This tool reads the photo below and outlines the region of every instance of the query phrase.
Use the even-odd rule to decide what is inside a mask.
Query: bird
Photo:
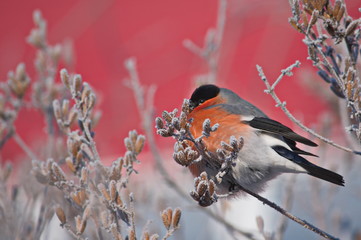
[[[305,173],[317,178],[324,180],[337,185],[344,186],[344,180],[342,176],[334,172],[316,165],[306,160],[303,156],[317,157],[316,155],[300,149],[297,145],[299,143],[312,147],[318,147],[316,143],[296,133],[290,128],[277,121],[271,119],[258,108],[249,102],[243,99],[231,90],[211,84],[206,84],[195,89],[189,100],[189,110],[188,119],[192,122],[189,130],[195,139],[202,135],[203,127],[203,123],[206,119],[210,120],[212,124],[219,124],[219,128],[207,137],[203,137],[202,140],[207,150],[215,156],[217,149],[221,148],[221,141],[229,142],[231,136],[238,138],[243,137],[243,145],[232,165],[227,171],[217,189],[217,193],[224,193],[237,192],[237,187],[240,186],[256,193],[264,191],[268,182],[283,173]],[[194,176],[199,176],[200,173],[205,172],[213,179],[219,171],[222,164],[217,157],[209,159],[205,158],[204,160],[195,162],[188,167]]]

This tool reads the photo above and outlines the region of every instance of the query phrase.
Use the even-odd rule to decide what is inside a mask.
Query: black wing
[[[264,117],[254,117],[252,120],[248,121],[242,121],[245,123],[250,125],[251,127],[282,136],[287,139],[292,141],[299,142],[312,147],[318,146],[317,144],[306,138],[299,135],[286,126],[274,120]],[[294,145],[295,148],[295,144],[289,141],[290,146]]]

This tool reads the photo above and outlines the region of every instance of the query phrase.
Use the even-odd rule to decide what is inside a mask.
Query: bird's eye
[[[204,102],[206,100],[202,99],[200,100],[199,101],[200,104]]]

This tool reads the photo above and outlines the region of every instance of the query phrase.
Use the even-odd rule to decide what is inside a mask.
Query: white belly
[[[238,155],[238,159],[235,161],[235,165],[230,173],[237,183],[246,188],[255,192],[259,192],[263,190],[266,182],[285,172],[306,172],[306,170],[289,160],[281,156],[270,147],[277,145],[283,146],[290,150],[288,145],[282,141],[269,135],[256,133],[253,133],[244,140],[244,145]]]

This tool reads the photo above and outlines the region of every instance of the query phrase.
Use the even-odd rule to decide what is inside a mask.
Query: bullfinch
[[[202,139],[208,151],[215,153],[218,148],[221,148],[221,141],[229,142],[231,135],[237,138],[242,137],[244,141],[243,146],[233,164],[227,172],[218,188],[217,192],[221,193],[234,192],[238,185],[257,193],[263,191],[268,181],[283,173],[305,173],[323,180],[342,186],[344,185],[344,180],[342,176],[336,173],[318,166],[306,160],[303,156],[316,156],[316,155],[298,148],[297,143],[301,143],[315,148],[317,144],[310,140],[297,134],[288,127],[276,121],[269,118],[259,109],[230,90],[225,88],[220,88],[214,85],[202,85],[195,90],[191,96],[190,101],[190,111],[188,118],[192,120],[190,131],[195,138],[202,136],[203,126],[203,122],[209,118],[212,124],[218,123],[219,127],[216,131],[211,133],[209,137]],[[216,158],[197,162],[188,167],[196,177],[203,171],[207,172],[208,176],[214,177],[218,172],[221,167],[221,163]]]

